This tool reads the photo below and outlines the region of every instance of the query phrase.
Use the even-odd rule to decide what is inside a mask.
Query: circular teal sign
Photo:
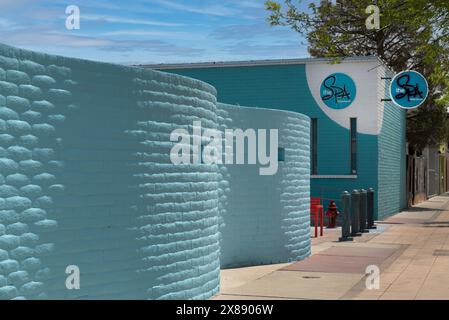
[[[322,82],[320,90],[321,99],[329,108],[336,109],[343,109],[348,107],[352,104],[355,99],[356,95],[356,87],[355,83],[352,78],[347,75],[343,73],[335,73],[330,75]]]
[[[390,92],[392,101],[398,106],[405,109],[411,109],[416,108],[423,104],[427,98],[429,91],[427,80],[426,81],[425,77],[418,72],[414,71],[405,71],[396,75],[393,79],[390,88]]]

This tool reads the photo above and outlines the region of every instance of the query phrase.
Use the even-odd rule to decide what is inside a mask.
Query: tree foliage
[[[316,4],[310,4],[307,12],[298,9],[299,1],[285,0],[281,3],[276,1],[266,1],[266,7],[269,12],[268,19],[271,25],[288,26],[306,37],[309,43],[309,53],[314,57],[325,57],[336,58],[340,57],[377,55],[395,72],[410,69],[421,72],[429,81],[430,93],[426,103],[417,109],[408,112],[407,137],[412,150],[420,151],[428,144],[437,144],[448,141],[449,135],[446,107],[449,103],[449,0],[380,0],[376,1],[364,0],[323,0]],[[369,15],[365,12],[368,5],[376,4],[380,8],[381,18],[381,30],[367,30],[366,21]]]

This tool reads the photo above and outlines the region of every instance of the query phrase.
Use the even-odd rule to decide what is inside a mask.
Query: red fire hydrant
[[[332,200],[331,200],[327,209],[328,209],[326,213],[326,214],[328,218],[328,228],[335,228],[336,226],[337,216],[338,218],[339,213],[337,209],[337,207],[334,201]]]

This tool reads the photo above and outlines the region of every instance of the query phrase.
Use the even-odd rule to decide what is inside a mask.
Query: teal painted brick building
[[[336,64],[324,59],[307,59],[169,65],[153,65],[151,68],[196,78],[213,85],[218,91],[218,102],[266,108],[276,107],[280,109],[302,113],[312,118],[314,134],[312,133],[311,194],[323,198],[326,205],[330,199],[338,200],[342,191],[372,187],[376,190],[375,209],[379,219],[398,212],[406,206],[405,186],[406,182],[405,131],[406,127],[405,112],[392,104],[383,100],[387,95],[391,73],[378,57],[357,57],[342,60]],[[326,99],[326,93],[331,95],[331,99]],[[333,106],[329,100],[336,102]]]

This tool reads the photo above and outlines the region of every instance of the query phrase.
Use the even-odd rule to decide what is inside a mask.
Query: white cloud
[[[184,46],[163,40],[151,39],[140,40],[116,39],[107,39],[90,36],[80,36],[79,34],[54,32],[44,29],[41,29],[28,32],[14,31],[16,32],[0,32],[0,37],[4,43],[22,48],[50,53],[54,53],[85,58],[89,55],[97,60],[117,61],[118,55],[156,57],[162,58],[173,57],[195,57],[203,53],[203,49],[190,46]],[[108,52],[105,58],[104,52]]]
[[[9,29],[16,27],[16,24],[12,21],[8,19],[2,18],[0,18],[0,28],[4,29],[8,28]]]
[[[85,14],[81,13],[81,23],[83,20],[114,23],[128,24],[143,25],[160,26],[169,27],[176,27],[183,26],[183,24],[157,21],[148,19],[148,20],[135,19],[127,18],[123,18],[114,16],[104,15],[93,15]]]
[[[83,37],[60,33],[40,32],[36,30],[36,32],[9,32],[1,35],[2,40],[12,45],[31,47],[34,45],[44,46],[42,45],[69,47],[84,47],[103,46],[111,44],[111,41],[106,39],[101,39],[90,37]]]
[[[238,0],[236,1],[231,1],[233,2],[238,6],[257,9],[263,8],[265,7],[264,2],[265,4],[265,0]]]
[[[221,16],[233,16],[239,14],[239,11],[222,5],[214,5],[204,6],[198,7],[194,6],[166,0],[151,0],[151,2],[156,2],[161,5],[175,10],[188,12],[193,13],[206,15]]]
[[[32,3],[32,1],[30,0],[1,0],[0,3],[0,10],[14,9],[27,4],[28,3]]]
[[[235,56],[239,56],[252,58],[256,57],[257,58],[295,58],[308,56],[306,48],[302,47],[298,42],[292,41],[287,41],[267,44],[253,41],[243,41],[230,45],[225,46],[223,49],[229,53]]]
[[[159,36],[164,37],[180,37],[191,36],[191,32],[171,31],[157,31],[139,30],[135,30],[130,29],[126,30],[120,30],[108,32],[101,33],[102,36],[146,36],[155,37]]]
[[[79,4],[81,11],[81,30],[70,32],[65,31],[65,0],[0,0],[0,42],[33,50],[105,61],[123,61],[184,62],[218,60],[234,60],[262,58],[295,57],[304,53],[297,35],[292,31],[269,27],[266,23],[266,12],[263,5],[265,0],[197,0],[188,2],[181,0],[132,0],[127,3],[116,0],[77,0],[69,3]]]
[[[276,39],[288,39],[299,38],[299,35],[290,29],[286,28],[282,28],[278,27],[276,28],[269,26],[267,22],[260,22],[262,23],[246,24],[241,24],[225,25],[217,28],[209,34],[213,38],[221,40],[239,40],[243,38],[250,39],[261,38],[261,37],[265,38],[268,37]]]

